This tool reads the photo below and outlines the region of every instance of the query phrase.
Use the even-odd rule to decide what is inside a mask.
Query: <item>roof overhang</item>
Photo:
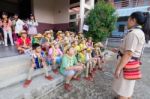
[[[141,7],[129,8],[117,9],[116,12],[119,17],[121,17],[130,16],[131,14],[132,13],[138,11],[146,12],[150,12],[150,6],[143,6]]]

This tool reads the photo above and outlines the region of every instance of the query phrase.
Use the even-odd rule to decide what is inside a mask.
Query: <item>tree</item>
[[[111,32],[114,30],[116,21],[117,21],[117,15],[115,13],[115,9],[112,4],[108,3],[107,3],[103,0],[99,0],[101,1],[98,1],[94,8],[94,9],[91,10],[85,20],[85,24],[88,25],[89,25],[89,31],[86,33],[85,34],[86,37],[92,37],[95,42],[98,42],[104,40],[109,36],[110,36]]]

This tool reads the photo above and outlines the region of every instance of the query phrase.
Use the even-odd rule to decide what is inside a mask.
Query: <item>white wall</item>
[[[70,8],[69,0],[55,0],[54,13],[54,22],[55,24],[62,23],[69,23],[69,6]]]
[[[54,24],[65,23],[69,23],[69,0],[33,0],[33,5],[34,13],[38,21],[38,22],[47,23]]]
[[[55,14],[53,14],[54,8],[54,1],[52,0],[33,0],[33,5],[34,13],[36,17],[36,20],[37,18],[38,22],[47,23],[53,24],[54,23],[54,19],[53,15]]]

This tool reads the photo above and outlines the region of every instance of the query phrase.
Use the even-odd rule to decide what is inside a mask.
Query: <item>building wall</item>
[[[33,10],[37,20],[38,20],[39,24],[38,31],[41,32],[47,29],[62,30],[68,30],[69,26],[69,0],[44,0],[42,3],[41,0],[34,0],[33,3]]]
[[[69,6],[69,0],[55,0],[54,14],[54,22],[55,24],[64,23],[69,23],[69,8],[70,4]]]
[[[54,7],[53,8],[54,4],[53,0],[44,0],[42,3],[41,0],[34,0],[33,5],[34,15],[35,13],[36,19],[39,21],[37,22],[46,23],[53,24],[54,23],[54,19],[53,15]]]

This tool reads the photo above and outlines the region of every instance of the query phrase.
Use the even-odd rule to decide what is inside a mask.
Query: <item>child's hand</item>
[[[112,48],[111,51],[115,53],[117,53],[118,49],[116,48]]]
[[[80,71],[84,68],[81,66],[77,66],[76,65],[75,70]]]
[[[31,67],[33,68],[37,65],[35,63],[32,63]]]

